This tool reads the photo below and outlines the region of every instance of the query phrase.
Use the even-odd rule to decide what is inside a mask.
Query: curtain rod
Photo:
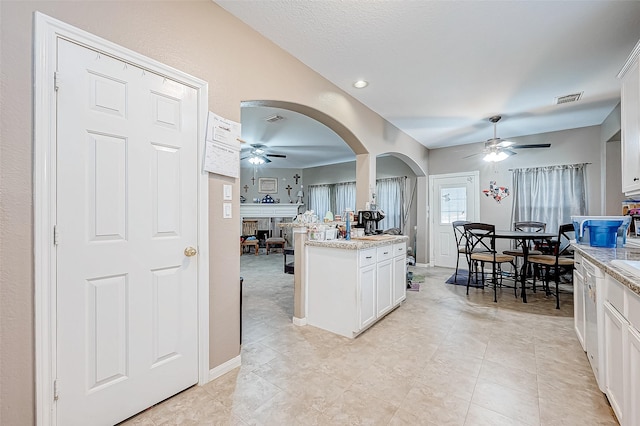
[[[559,166],[567,166],[565,165],[555,165],[550,166],[546,166],[534,167],[535,168],[554,167]],[[577,163],[580,164],[586,165],[590,165],[593,163],[589,162],[585,162],[587,163]],[[513,171],[518,169],[508,169],[508,171]]]

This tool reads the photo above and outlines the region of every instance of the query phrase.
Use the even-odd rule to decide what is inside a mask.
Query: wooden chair
[[[501,265],[504,263],[510,263],[514,268],[514,289],[517,298],[517,279],[518,275],[513,256],[502,254],[498,254],[495,248],[495,226],[491,224],[479,223],[466,223],[464,227],[467,242],[466,247],[466,253],[470,269],[467,284],[467,296],[468,294],[472,273],[471,269],[475,269],[476,282],[478,273],[478,263],[480,263],[481,275],[483,286],[485,281],[484,274],[484,263],[491,263],[492,267],[492,280],[494,291],[494,302],[497,302],[498,273],[500,276],[500,285],[502,285],[502,270]]]
[[[455,271],[454,277],[454,281],[457,280],[457,276],[459,265],[460,256],[463,255],[467,258],[466,253],[466,240],[464,228],[464,224],[472,223],[468,221],[456,221],[452,222],[457,249],[457,255]],[[470,268],[468,264],[468,273],[470,273]]]
[[[554,254],[548,255],[534,255],[528,257],[528,262],[534,265],[533,284],[535,289],[536,276],[540,268],[544,269],[544,276],[545,290],[547,295],[551,294],[549,286],[550,277],[553,272],[555,284],[556,310],[560,308],[559,299],[559,283],[561,270],[572,270],[574,265],[573,253],[571,249],[571,242],[575,236],[575,232],[573,224],[564,224],[559,227],[557,240],[553,240],[554,246]]]

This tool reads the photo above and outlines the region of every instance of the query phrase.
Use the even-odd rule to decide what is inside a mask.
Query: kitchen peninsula
[[[352,339],[381,319],[399,305],[406,297],[406,248],[407,236],[376,235],[349,240],[305,241],[306,318],[308,324]]]

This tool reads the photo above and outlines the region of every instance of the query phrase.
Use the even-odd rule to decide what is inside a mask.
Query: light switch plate
[[[224,184],[223,187],[223,200],[232,200],[232,185],[226,184]]]
[[[223,218],[228,219],[232,218],[232,204],[230,203],[223,203]]]

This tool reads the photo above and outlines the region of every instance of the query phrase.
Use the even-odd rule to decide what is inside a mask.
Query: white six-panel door
[[[59,38],[58,44],[57,103],[57,287],[57,347],[56,358],[58,385],[57,422],[61,425],[114,424],[198,382],[197,297],[197,256],[186,257],[185,248],[197,247],[198,129],[197,95],[195,89]]]

